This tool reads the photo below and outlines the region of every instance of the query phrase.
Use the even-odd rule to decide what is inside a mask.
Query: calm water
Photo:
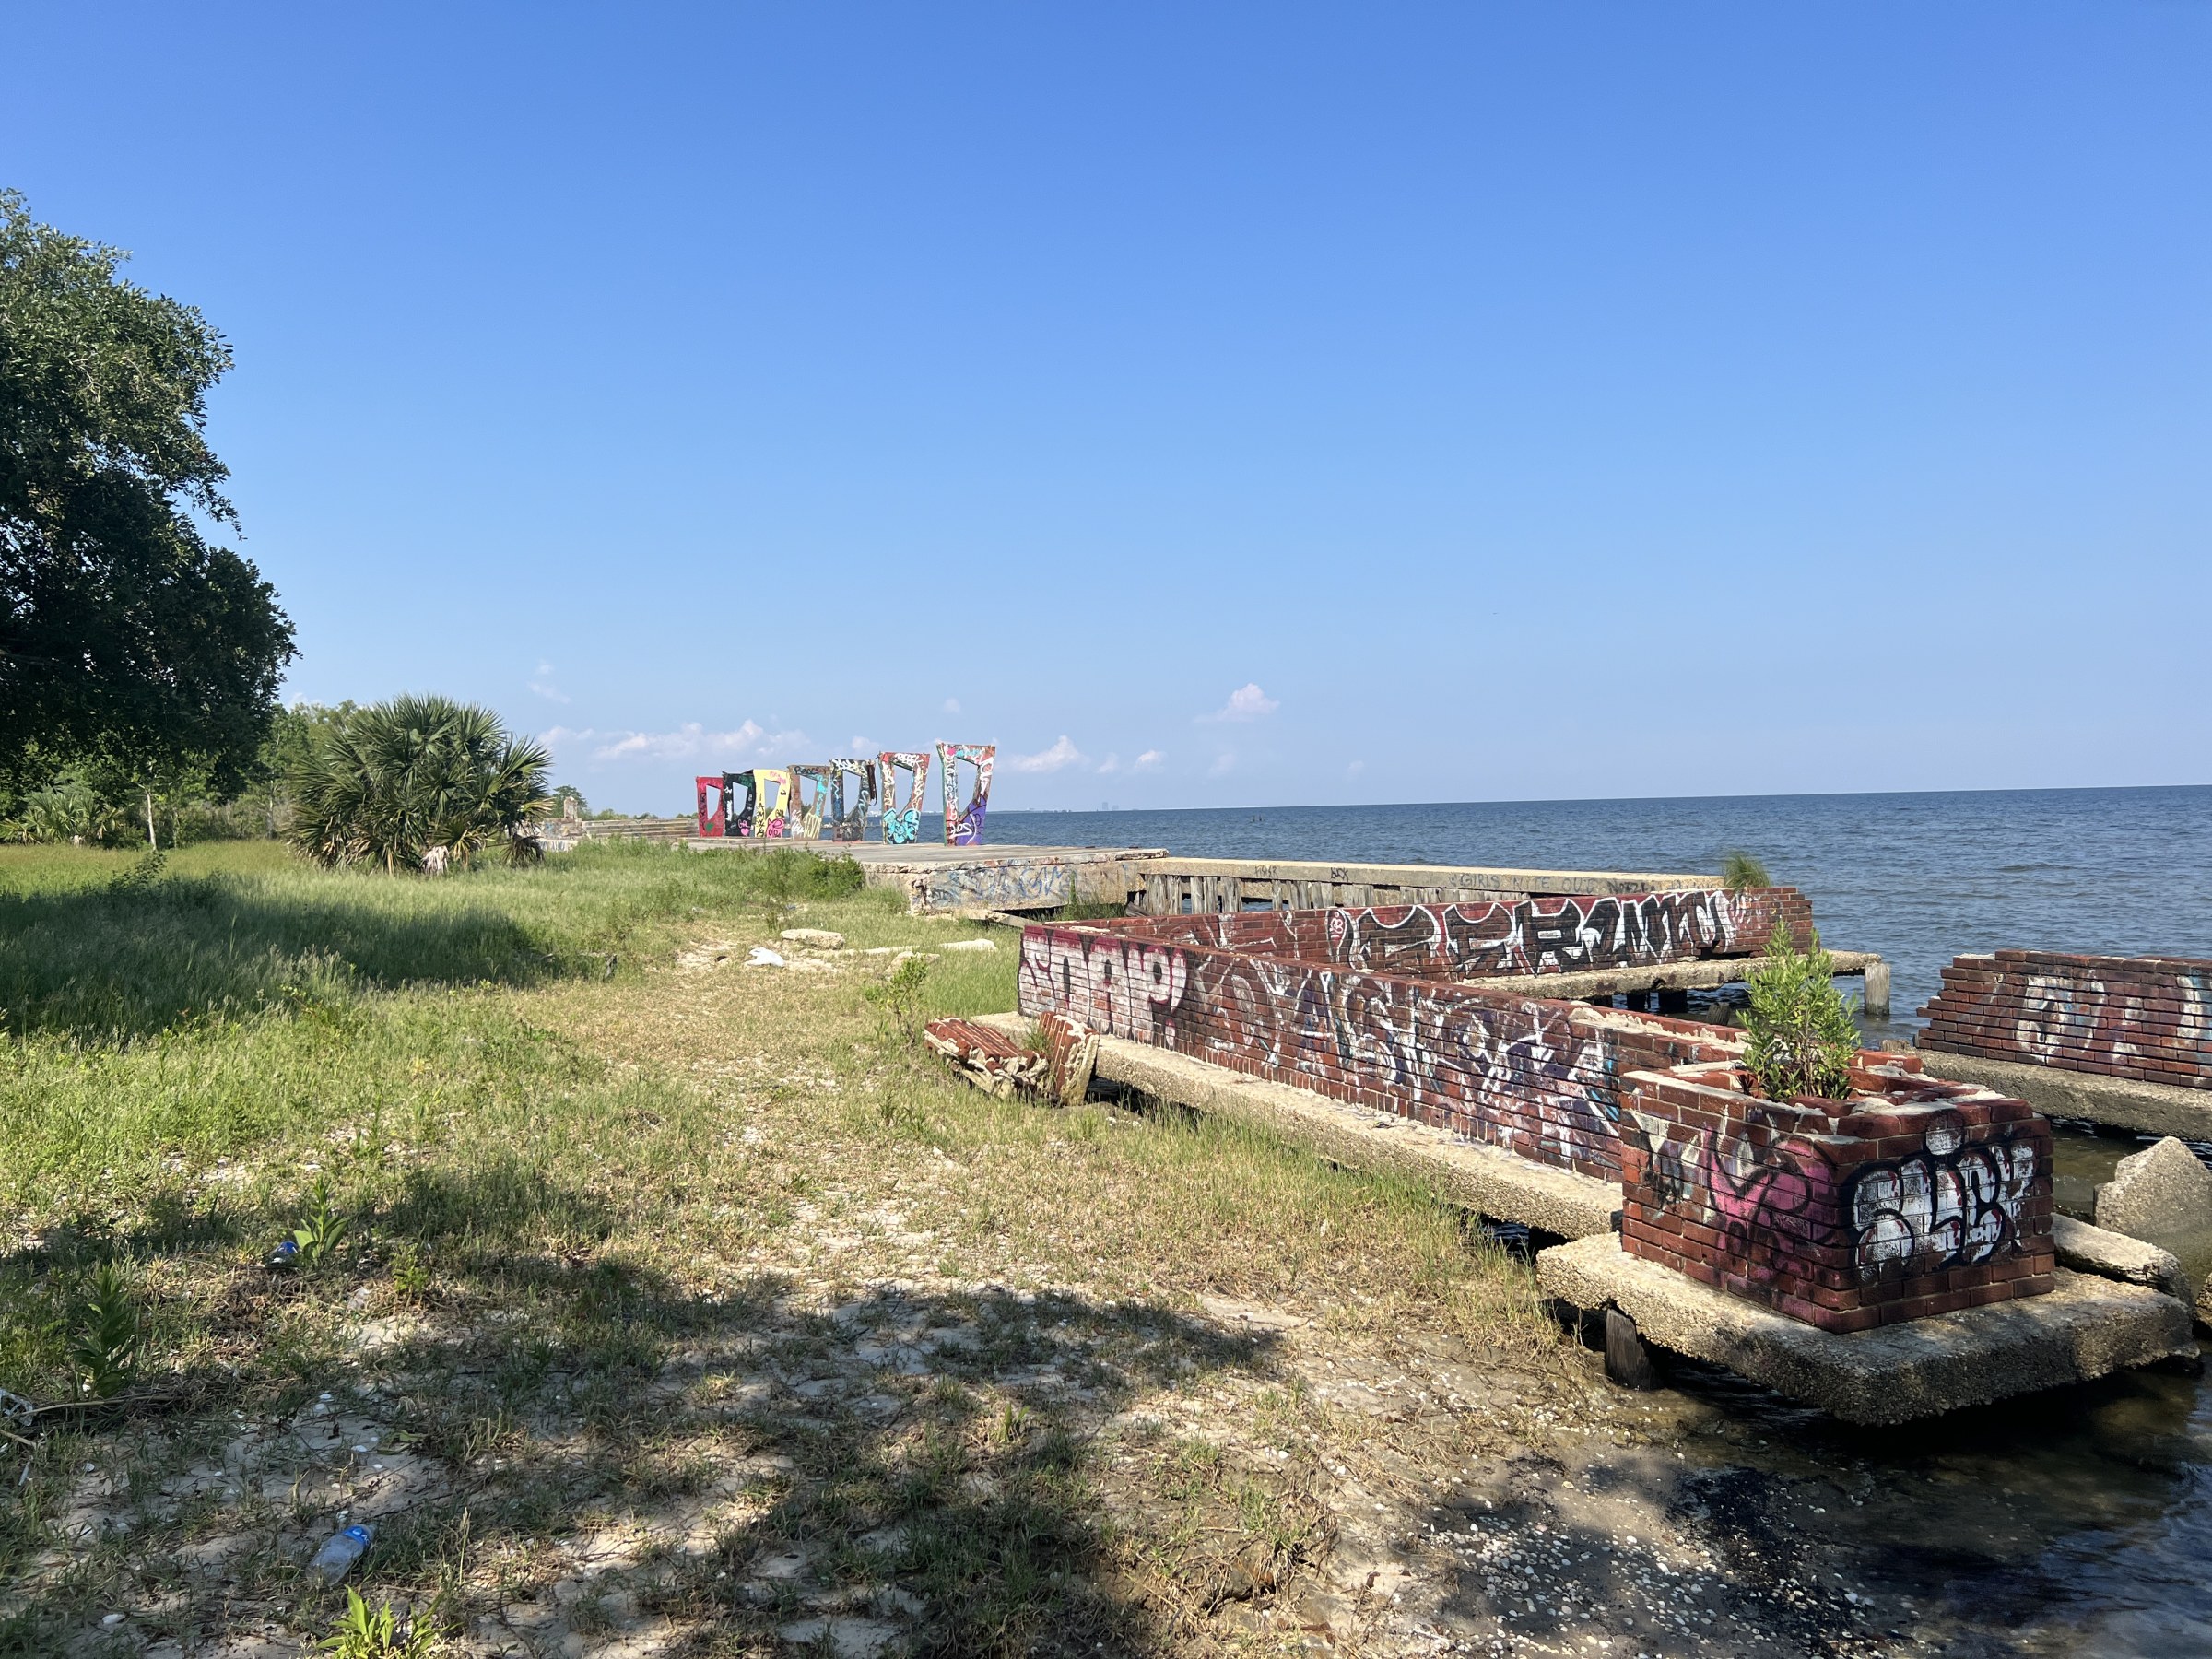
[[[1776,879],[1806,890],[1830,945],[1878,951],[1893,962],[1895,1028],[1907,1030],[1954,954],[2003,947],[2212,957],[2212,787],[1100,813],[994,813],[990,839],[1002,844],[1159,845],[1180,854],[1712,872],[1730,848],[1758,854]],[[1832,1543],[1879,1560],[1877,1583],[1917,1601],[1938,1652],[2133,1656],[2212,1653],[2212,1389],[2205,1380],[2143,1372],[1889,1432],[1848,1431],[1716,1372],[1692,1370],[1670,1396],[1708,1446],[1708,1470],[1755,1469],[1780,1479],[1837,1484],[1840,1500],[1827,1500]],[[2074,1143],[2069,1163],[2087,1169],[2133,1147],[2112,1137]]]

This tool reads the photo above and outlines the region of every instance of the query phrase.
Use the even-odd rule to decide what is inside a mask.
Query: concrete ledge
[[[1957,1054],[1935,1049],[1915,1049],[1927,1074],[1943,1079],[1981,1084],[2026,1101],[2046,1114],[2082,1119],[2108,1125],[2193,1140],[2212,1140],[2212,1091],[2115,1078],[2046,1065]]]
[[[2190,1280],[2177,1257],[2160,1247],[2062,1215],[2053,1216],[2053,1240],[2060,1266],[2112,1279],[2147,1286],[2189,1305],[2194,1299]]]
[[[1530,975],[1483,975],[1467,977],[1457,982],[1479,988],[1504,987],[1530,995],[1566,1000],[1650,990],[1711,988],[1740,981],[1761,960],[1756,954],[1631,967]],[[1860,975],[1885,966],[1877,953],[1830,950],[1838,975]]]
[[[2169,1358],[2196,1356],[2188,1308],[2156,1290],[2060,1269],[2053,1292],[1854,1334],[1829,1333],[1720,1292],[1658,1265],[1623,1253],[1617,1237],[1589,1237],[1538,1253],[1537,1280],[1546,1292],[1581,1309],[1616,1306],[1633,1319],[1647,1341],[1721,1366],[1854,1424],[1888,1424],[2091,1379]]]
[[[1266,1080],[1133,1041],[1103,1037],[1094,1076],[1188,1109],[1255,1124],[1349,1168],[1398,1174],[1427,1183],[1448,1201],[1491,1218],[1578,1239],[1611,1232],[1621,1197],[1615,1184],[1538,1163],[1491,1147],[1460,1141],[1447,1133],[1402,1118],[1378,1128],[1376,1114],[1340,1104],[1321,1094]],[[1030,1018],[1014,1014],[981,1017],[978,1021],[1016,1034],[1029,1030]]]

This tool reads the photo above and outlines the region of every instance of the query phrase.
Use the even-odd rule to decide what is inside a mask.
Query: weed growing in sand
[[[357,1589],[347,1586],[346,1609],[338,1618],[332,1632],[317,1644],[318,1651],[332,1655],[332,1659],[429,1659],[435,1650],[435,1636],[425,1618],[409,1618],[405,1633],[400,1633],[399,1621],[389,1601],[371,1613]]]
[[[923,1000],[931,968],[927,959],[918,954],[903,958],[883,983],[867,989],[864,994],[868,1000],[886,1011],[896,1036],[911,1050],[919,1048],[924,1023]]]
[[[69,1359],[78,1373],[80,1392],[96,1399],[108,1399],[118,1394],[135,1378],[143,1335],[136,1301],[125,1275],[113,1262],[103,1262],[95,1272],[88,1298],[80,1307],[69,1344]]]
[[[296,1263],[302,1271],[314,1271],[334,1263],[351,1225],[349,1219],[333,1209],[327,1180],[320,1176],[311,1191],[308,1207],[299,1225],[289,1236],[297,1250]]]

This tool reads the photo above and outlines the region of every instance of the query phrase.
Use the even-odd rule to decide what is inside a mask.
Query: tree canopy
[[[274,712],[279,673],[294,653],[291,625],[254,566],[233,550],[210,545],[203,527],[237,524],[220,487],[228,474],[205,441],[206,393],[231,364],[229,347],[196,310],[122,279],[122,253],[32,221],[19,193],[0,190],[0,771],[24,782],[70,758],[103,755],[115,763],[190,757],[220,787],[236,788],[250,772]]]

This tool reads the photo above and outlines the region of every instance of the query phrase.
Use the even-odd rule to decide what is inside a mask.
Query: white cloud
[[[1166,758],[1164,752],[1155,749],[1148,749],[1138,756],[1132,767],[1132,771],[1144,771],[1155,769],[1163,762]]]
[[[1223,708],[1211,714],[1197,717],[1205,722],[1248,722],[1271,714],[1280,707],[1278,700],[1269,698],[1256,683],[1248,683],[1231,693]]]
[[[1218,754],[1208,769],[1208,776],[1218,776],[1225,775],[1233,771],[1237,763],[1237,758],[1233,751],[1225,751]]]
[[[962,712],[960,703],[957,698],[948,698],[944,700],[943,711],[949,714],[958,714]]]
[[[603,732],[556,727],[543,735],[543,739],[557,755],[585,749],[595,761],[670,760],[691,759],[762,758],[789,751],[805,751],[811,744],[805,733],[797,731],[769,732],[749,718],[735,730],[710,732],[699,722],[687,723],[671,732]]]
[[[1347,770],[1347,776],[1357,776],[1365,771],[1366,763],[1363,759],[1355,759],[1348,763]]]
[[[1120,759],[1117,753],[1112,753],[1101,762],[1097,765],[1094,770],[1100,775],[1113,774],[1121,770]]]
[[[1084,758],[1066,735],[1063,735],[1050,748],[1035,755],[1011,757],[1006,763],[1010,771],[1027,773],[1053,772],[1083,761]]]
[[[541,661],[537,666],[535,676],[529,683],[529,688],[535,693],[559,703],[566,704],[571,701],[570,697],[559,690],[554,682],[555,669],[551,663]]]

